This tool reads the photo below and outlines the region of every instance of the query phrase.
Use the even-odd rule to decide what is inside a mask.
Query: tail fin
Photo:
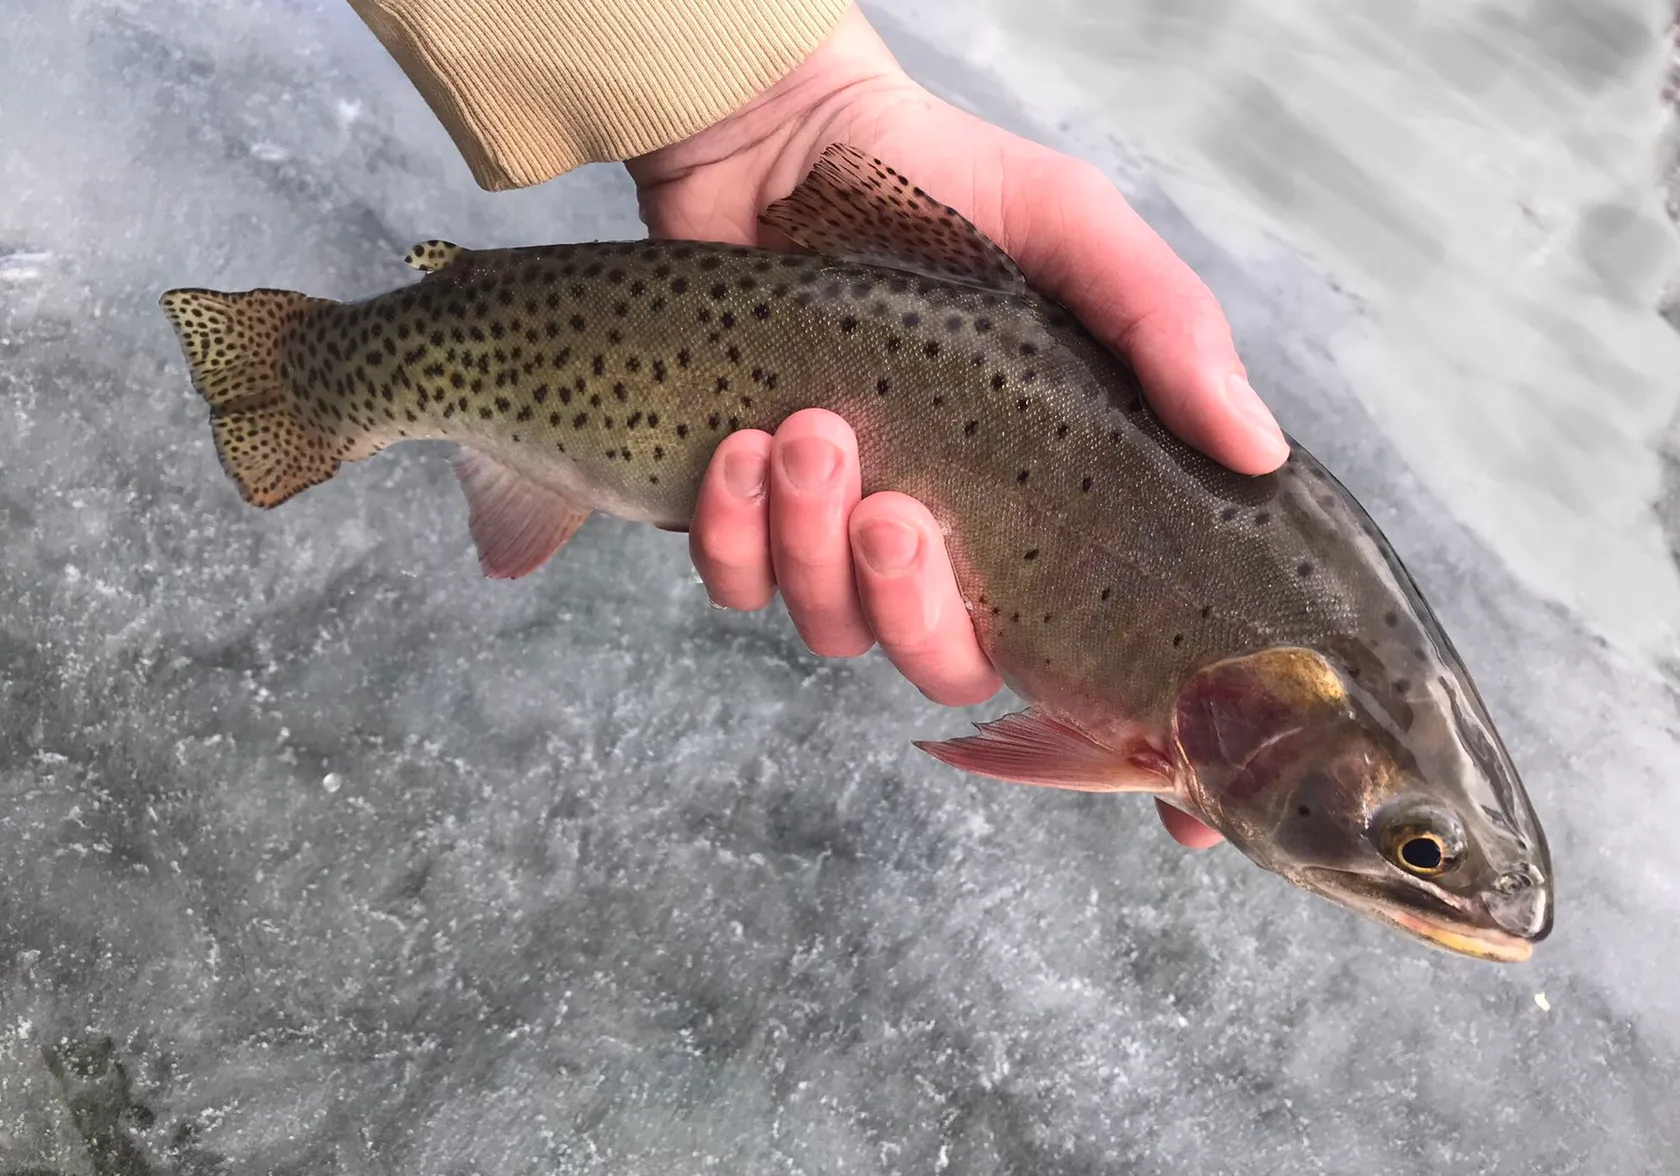
[[[236,294],[201,289],[178,289],[165,292],[159,302],[173,325],[190,366],[193,385],[210,406],[213,435],[219,459],[247,502],[264,509],[275,507],[301,491],[332,478],[339,465],[332,438],[302,414],[293,389],[281,372],[281,346],[289,325],[329,302],[293,292],[263,289]]]

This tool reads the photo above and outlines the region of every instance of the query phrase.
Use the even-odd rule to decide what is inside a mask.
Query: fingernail
[[[822,489],[831,481],[839,466],[841,456],[837,446],[825,438],[813,436],[795,439],[782,447],[781,458],[786,476],[796,489],[810,491]]]
[[[1266,435],[1269,446],[1280,461],[1287,452],[1287,442],[1275,420],[1258,394],[1242,374],[1234,373],[1227,379],[1226,394],[1227,404],[1235,414],[1248,423],[1257,431]]]
[[[767,469],[767,460],[764,454],[756,452],[736,452],[726,455],[723,468],[723,479],[726,489],[733,495],[744,500],[756,500],[762,498]]]
[[[883,519],[867,523],[859,533],[859,544],[863,558],[872,570],[879,574],[890,575],[905,571],[914,564],[920,551],[921,537],[917,529],[897,520]]]

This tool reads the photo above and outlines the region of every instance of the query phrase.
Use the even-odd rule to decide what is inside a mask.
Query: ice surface
[[[638,234],[629,188],[613,168],[590,169],[531,192],[477,192],[440,128],[344,5],[22,0],[0,71],[0,1120],[0,1172],[569,1173],[1648,1173],[1680,1150],[1680,864],[1680,683],[1655,644],[1609,642],[1597,620],[1535,592],[1380,429],[1330,348],[1351,333],[1385,344],[1350,299],[1283,247],[1214,243],[1108,135],[1128,124],[1058,128],[898,6],[875,10],[909,68],[988,116],[1076,149],[1108,168],[1224,299],[1257,383],[1295,432],[1346,478],[1405,554],[1476,673],[1551,832],[1560,877],[1558,929],[1530,965],[1503,969],[1432,952],[1305,896],[1227,850],[1188,855],[1165,839],[1146,803],[1002,786],[941,769],[908,742],[961,732],[966,716],[928,705],[879,658],[826,664],[806,654],[780,612],[746,618],[707,609],[678,537],[596,518],[543,573],[511,585],[479,579],[453,478],[437,447],[402,447],[269,515],[243,507],[218,468],[156,295],[166,285],[287,286],[348,298],[410,280],[399,259],[413,239],[518,243]],[[1677,349],[1622,356],[1640,387],[1672,380]],[[1653,442],[1613,430],[1595,442],[1655,469]],[[1419,414],[1462,393],[1419,388]]]

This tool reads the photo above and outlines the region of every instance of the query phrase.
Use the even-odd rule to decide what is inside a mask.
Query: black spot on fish
[[[1397,627],[1399,620],[1397,613],[1391,609],[1383,615],[1383,623],[1390,628]]]
[[[1308,561],[1302,561],[1297,566],[1296,571],[1298,576],[1302,578],[1307,578],[1313,575],[1315,569],[1312,563]]]
[[[1223,521],[1233,521],[1238,515],[1238,508],[1234,506],[1228,506],[1222,510],[1220,516]]]
[[[767,304],[759,303],[753,309],[753,313],[755,317],[762,321],[768,319],[771,314],[770,308]]]
[[[997,372],[991,378],[991,387],[995,390],[1000,390],[1004,388],[1006,381],[1005,373]]]
[[[1029,479],[1031,473],[1027,470],[1024,469],[1018,472],[1017,479],[1018,483],[1025,484]]]
[[[1082,492],[1088,492],[1091,490],[1094,483],[1092,478],[1088,476],[1082,479],[1081,488]]]
[[[1032,561],[1036,559],[1039,553],[1039,549],[1035,548],[1027,550],[1022,557],[1028,561]]]
[[[930,358],[936,357],[940,354],[941,346],[937,341],[930,341],[924,344],[924,353]]]
[[[859,322],[855,317],[848,315],[843,318],[840,322],[840,328],[843,333],[851,334],[856,328]]]
[[[878,394],[883,397],[888,395],[890,391],[890,383],[887,378],[883,377],[878,380],[876,385]]]
[[[1172,643],[1176,648],[1182,645],[1185,639],[1184,634],[1179,633],[1173,636]]]
[[[972,436],[977,432],[978,422],[975,420],[969,420],[964,427],[964,436]]]
[[[918,326],[920,322],[920,315],[915,312],[907,312],[902,317],[902,323],[907,328],[914,328]]]
[[[1270,522],[1271,516],[1269,511],[1261,510],[1255,516],[1254,521],[1257,526],[1262,526],[1266,525]]]
[[[1104,601],[1109,600],[1112,594],[1112,588],[1105,586],[1101,591],[1099,595],[1100,599]]]

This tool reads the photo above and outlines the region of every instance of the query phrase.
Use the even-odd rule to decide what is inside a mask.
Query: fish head
[[[1552,926],[1552,878],[1546,842],[1509,757],[1467,679],[1446,674],[1411,691],[1398,715],[1394,701],[1369,693],[1330,659],[1312,650],[1285,646],[1218,662],[1193,674],[1178,694],[1173,715],[1174,748],[1190,802],[1201,817],[1256,863],[1327,899],[1452,952],[1505,963],[1526,959]]]

